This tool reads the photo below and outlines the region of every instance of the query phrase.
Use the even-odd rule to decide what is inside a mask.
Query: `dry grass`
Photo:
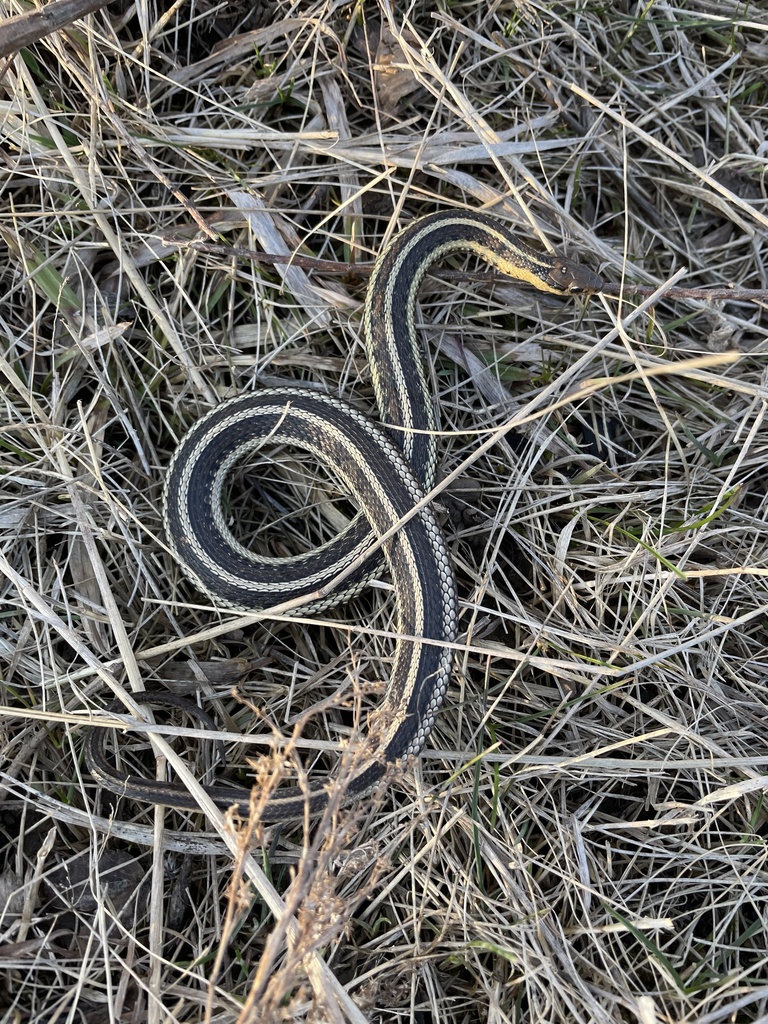
[[[766,319],[759,301],[695,302],[668,291],[676,268],[689,268],[676,285],[765,288],[768,19],[758,6],[729,2],[422,4],[389,18],[385,4],[277,3],[255,5],[113,6],[12,60],[2,80],[2,342],[0,659],[4,798],[1,926],[4,1021],[286,1021],[491,1022],[751,1022],[768,1016],[765,768],[768,757]],[[99,792],[79,762],[84,725],[119,689],[148,685],[202,693],[224,729],[233,763],[253,761],[263,745],[232,745],[240,732],[293,735],[297,719],[321,702],[321,713],[292,740],[312,776],[377,699],[386,674],[392,609],[385,586],[321,622],[260,622],[216,612],[182,577],[163,547],[159,504],[164,468],[183,431],[215,401],[275,376],[311,379],[371,407],[371,387],[357,329],[366,275],[268,266],[227,251],[227,245],[350,263],[367,263],[400,223],[449,204],[483,207],[620,281],[660,288],[638,313],[636,292],[583,304],[537,299],[483,274],[430,278],[421,297],[425,333],[443,348],[433,365],[443,427],[443,475],[455,470],[496,427],[520,419],[520,428],[467,469],[443,499],[463,604],[455,681],[426,752],[373,806],[328,817],[308,829],[238,832],[218,816],[161,814]],[[333,489],[282,453],[271,503],[327,504]],[[199,778],[209,769],[209,745],[194,737],[183,754]],[[243,504],[243,530],[262,528],[257,508]],[[265,786],[283,757],[256,762]],[[121,740],[126,756],[142,747],[136,733]]]

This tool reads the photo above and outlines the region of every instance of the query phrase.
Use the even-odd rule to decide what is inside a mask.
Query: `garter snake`
[[[457,625],[457,600],[453,569],[440,528],[429,505],[398,526],[436,481],[435,415],[414,320],[418,288],[429,266],[456,250],[474,252],[493,267],[542,291],[564,295],[588,294],[601,289],[603,280],[592,271],[558,255],[540,254],[524,245],[495,220],[480,212],[444,211],[423,217],[402,230],[384,249],[375,263],[367,294],[362,326],[382,428],[342,400],[301,385],[269,387],[224,402],[199,420],[184,437],[169,465],[164,494],[164,523],[170,549],[190,579],[218,604],[246,610],[265,609],[293,599],[306,598],[305,611],[321,611],[359,592],[378,569],[383,554],[397,600],[397,640],[386,695],[370,726],[368,747],[345,790],[345,802],[370,793],[382,779],[388,765],[421,750],[434,723],[450,678]],[[266,444],[289,444],[309,452],[341,478],[361,511],[339,535],[312,551],[280,559],[257,554],[239,543],[224,520],[222,498],[225,481],[236,462]],[[141,778],[119,771],[104,752],[104,729],[91,729],[86,745],[86,760],[91,773],[107,790],[180,809],[198,806],[182,785]],[[327,789],[278,789],[265,806],[264,821],[289,820],[319,813],[328,801]],[[205,787],[218,806],[248,814],[250,790],[217,785]],[[365,558],[374,542],[393,531],[380,550]],[[148,703],[170,703],[150,693],[134,695]],[[344,573],[343,585],[334,590],[332,581]]]

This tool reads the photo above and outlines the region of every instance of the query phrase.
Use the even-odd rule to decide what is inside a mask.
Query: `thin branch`
[[[373,262],[355,264],[322,259],[298,254],[289,255],[264,253],[244,247],[212,243],[201,240],[181,240],[164,236],[162,244],[218,255],[249,260],[268,265],[280,265],[289,264],[327,274],[370,276],[374,266]],[[674,286],[665,291],[665,298],[675,298],[714,302],[733,301],[761,303],[768,301],[768,289],[754,289],[742,288],[735,285],[689,288]],[[474,281],[493,283],[507,283],[510,279],[500,274],[480,270],[471,272],[441,269],[430,271],[430,275],[445,280]],[[657,289],[653,286],[629,283],[606,282],[600,293],[616,297],[629,293],[644,297],[652,295]]]
[[[0,58],[11,56],[23,48],[31,45],[48,35],[68,26],[75,21],[99,10],[108,4],[110,0],[54,0],[43,8],[9,18],[0,25]]]

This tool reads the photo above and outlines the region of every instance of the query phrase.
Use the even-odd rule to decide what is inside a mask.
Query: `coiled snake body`
[[[448,211],[425,216],[400,232],[379,255],[370,282],[363,319],[363,332],[383,428],[341,400],[302,386],[271,387],[224,402],[195,424],[180,443],[169,467],[164,496],[164,521],[170,548],[191,579],[218,603],[247,610],[265,608],[306,597],[306,611],[317,611],[349,598],[363,587],[383,556],[390,571],[398,609],[396,648],[383,706],[377,713],[370,753],[346,784],[345,801],[365,796],[382,780],[388,764],[421,750],[432,728],[450,678],[457,625],[457,597],[452,564],[439,526],[429,505],[410,513],[434,483],[437,465],[434,405],[428,390],[414,316],[417,293],[424,274],[434,262],[457,250],[471,250],[505,274],[555,294],[584,294],[599,290],[603,281],[592,271],[560,256],[539,254],[518,242],[510,232],[487,215],[476,212]],[[339,535],[317,549],[286,559],[264,557],[242,546],[229,531],[222,512],[222,489],[233,464],[268,441],[306,449],[344,481],[361,512]],[[104,729],[92,729],[85,746],[90,771],[108,790],[181,809],[197,806],[184,787],[119,772],[104,753]],[[267,803],[263,816],[266,821],[288,820],[319,812],[328,800],[327,789],[279,789]],[[248,814],[250,791],[216,784],[206,788],[218,806]],[[369,548],[386,535],[381,551],[366,559]],[[333,581],[341,575],[344,581],[334,590]]]

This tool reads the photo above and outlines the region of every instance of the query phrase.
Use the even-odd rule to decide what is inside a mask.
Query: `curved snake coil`
[[[387,691],[370,736],[370,750],[352,778],[345,782],[345,802],[369,794],[383,778],[388,764],[421,750],[432,728],[450,678],[457,625],[457,596],[452,566],[439,525],[428,505],[399,525],[434,483],[437,463],[435,417],[414,322],[417,293],[425,272],[434,262],[457,250],[472,251],[503,273],[550,293],[579,296],[600,290],[603,280],[590,270],[560,256],[540,254],[518,242],[507,229],[479,212],[448,211],[426,216],[401,231],[380,254],[371,277],[362,321],[382,428],[343,401],[302,386],[271,387],[224,402],[195,424],[179,445],[169,467],[164,496],[164,518],[169,546],[189,577],[217,603],[246,610],[263,609],[304,597],[307,611],[325,609],[359,592],[384,558],[391,575],[398,610],[396,647]],[[242,546],[232,535],[222,513],[222,489],[233,464],[266,442],[296,446],[309,452],[344,481],[361,512],[336,538],[311,551],[285,559],[264,557]],[[110,791],[173,807],[194,809],[197,804],[182,785],[141,778],[119,771],[104,752],[104,729],[92,729],[86,743],[86,760],[92,775]],[[328,789],[277,789],[262,812],[264,821],[290,820],[319,813],[328,801]],[[251,791],[218,784],[205,787],[217,805],[247,816]],[[394,530],[378,552],[365,558],[372,544]],[[146,703],[163,703],[163,696],[148,693]],[[342,574],[344,583],[334,590],[333,581]]]

